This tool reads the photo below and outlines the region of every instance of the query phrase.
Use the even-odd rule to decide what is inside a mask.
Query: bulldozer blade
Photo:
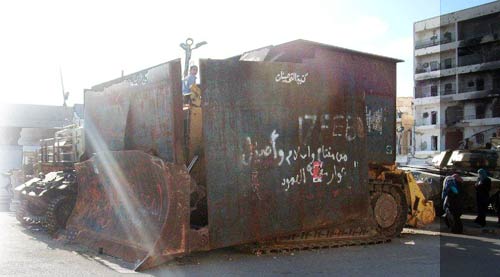
[[[183,255],[188,252],[189,216],[189,209],[190,177],[185,166],[169,163],[141,151],[109,151],[97,153],[94,157],[87,161],[76,164],[77,178],[79,184],[76,204],[67,224],[69,238],[98,251],[102,253],[117,257],[134,264],[136,270],[143,270],[157,265],[179,255]]]

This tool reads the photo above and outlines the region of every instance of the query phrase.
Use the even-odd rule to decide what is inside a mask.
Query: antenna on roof
[[[66,107],[67,105],[67,103],[66,102],[69,96],[69,92],[65,92],[63,80],[63,76],[61,67],[59,68],[60,70],[60,74],[61,84],[63,99],[63,106]]]

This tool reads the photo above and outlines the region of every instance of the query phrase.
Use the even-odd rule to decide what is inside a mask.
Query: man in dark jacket
[[[461,177],[457,174],[452,174],[454,175],[446,177],[443,183],[443,189],[442,193],[443,207],[446,213],[445,221],[446,225],[450,228],[453,233],[463,233],[463,225],[460,218],[463,212],[463,202],[462,181]]]
[[[476,190],[477,212],[477,216],[474,222],[478,224],[483,228],[486,224],[486,214],[489,203],[489,192],[491,188],[491,180],[488,176],[486,170],[482,168],[478,170],[478,179],[475,185]]]

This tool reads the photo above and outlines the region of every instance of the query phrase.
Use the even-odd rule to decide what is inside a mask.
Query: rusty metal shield
[[[174,60],[118,79],[95,86],[90,90],[85,91],[85,127],[86,151],[88,158],[94,153],[102,151],[139,150],[152,154],[170,162],[182,163],[184,159],[182,153],[183,126],[181,80],[180,60]]]
[[[270,239],[282,235],[339,225],[362,224],[369,216],[369,192],[367,180],[366,145],[366,126],[364,92],[355,81],[354,73],[336,68],[307,66],[302,64],[205,60],[200,66],[202,85],[205,89],[203,103],[204,114],[203,127],[205,145],[210,249]]]
[[[76,165],[78,184],[78,196],[76,204],[71,216],[68,221],[67,228],[73,239],[94,249],[98,249],[107,254],[118,257],[136,264],[137,268],[144,269],[176,256],[183,254],[187,251],[187,233],[189,229],[189,198],[190,178],[185,166],[169,163],[141,151],[119,151],[115,152],[100,152],[88,161]]]
[[[184,163],[182,147],[183,139],[183,125],[180,60],[174,60],[115,80],[98,85],[85,92],[85,123],[86,153],[91,159],[76,165],[78,185],[78,195],[76,205],[68,222],[68,228],[76,240],[95,249],[100,248],[105,253],[136,263],[138,269],[144,269],[180,254],[187,253],[190,205],[189,200],[191,180]]]

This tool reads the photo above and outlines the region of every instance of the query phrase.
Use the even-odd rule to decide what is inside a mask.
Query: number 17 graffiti
[[[323,114],[319,116],[320,130],[323,132],[330,130],[332,136],[337,137],[343,137],[348,141],[352,141],[357,138],[363,138],[365,135],[363,121],[361,117],[353,117],[349,115],[346,116],[342,115],[336,115],[332,117],[330,114]],[[311,139],[315,128],[318,117],[317,115],[307,115],[298,117],[298,130],[299,142],[302,146],[311,143]]]

